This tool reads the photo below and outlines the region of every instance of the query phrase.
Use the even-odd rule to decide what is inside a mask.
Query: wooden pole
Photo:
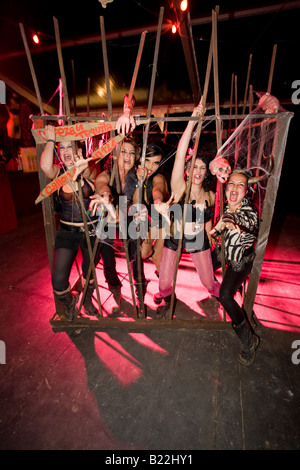
[[[106,38],[105,30],[104,17],[100,16],[100,21],[101,37],[102,45],[103,61],[104,65],[105,77],[107,92],[108,110],[109,116],[109,120],[112,116],[112,105],[109,75],[108,59],[107,55]],[[133,307],[137,316],[137,311],[134,291],[132,275],[130,265],[129,253],[127,239],[124,235],[123,242],[126,259],[131,292],[133,303]],[[119,173],[118,169],[117,158],[115,148],[113,152],[114,160],[114,165],[112,171],[112,175],[115,174],[116,178],[117,193],[120,197],[121,191],[121,187]],[[127,231],[127,228],[125,223],[125,219],[119,204],[119,214],[121,230],[123,233],[125,235]],[[110,186],[113,182],[113,178],[110,179]],[[114,136],[116,132],[112,132],[112,136]]]
[[[59,27],[57,19],[53,17],[55,33],[57,49],[59,65],[62,83],[64,96],[64,105],[66,110],[67,116],[67,121],[71,124],[70,111],[70,106],[65,73],[60,38]],[[88,249],[90,258],[90,262],[92,266],[92,271],[94,276],[95,286],[100,314],[102,316],[102,308],[100,298],[99,290],[95,268],[92,248],[88,230],[87,221],[83,200],[81,184],[81,179],[78,183],[79,201],[81,206],[81,210],[84,223],[85,232]],[[85,296],[87,288],[88,281],[86,281],[83,292],[83,297]],[[75,147],[75,143],[72,142],[73,155],[76,153]]]
[[[90,77],[88,77],[87,80],[87,116],[91,115],[90,114]]]
[[[36,75],[31,56],[26,36],[23,24],[19,22],[19,25],[27,57],[32,77],[35,90],[35,91],[39,105],[41,115],[45,114],[44,113],[42,101],[38,84]]]
[[[75,72],[75,68],[74,61],[72,58],[71,62],[72,74],[73,92],[73,109],[74,115],[75,117],[77,113],[76,106],[76,87]]]
[[[250,76],[252,61],[252,54],[250,54],[249,59],[247,74],[246,83],[245,85],[244,98],[242,112],[242,114],[245,114],[246,105],[247,101],[247,98],[249,90],[248,91],[249,85]]]
[[[52,272],[53,255],[53,251],[56,231],[54,211],[53,202],[52,198],[48,198],[48,200],[42,201],[44,226],[46,239],[48,258],[50,269]],[[30,70],[40,110],[40,114],[43,115],[44,113],[39,87],[28,44],[23,24],[21,22],[19,25],[23,41]],[[44,145],[36,145],[37,151],[37,155],[38,173],[40,186],[41,190],[49,183],[49,180],[42,171],[40,167],[40,160]],[[37,124],[34,122],[34,126]]]
[[[212,13],[212,20],[213,42],[213,59],[214,81],[214,92],[216,115],[217,120],[216,122],[217,126],[216,129],[217,145],[218,151],[222,144],[222,139],[220,121],[219,93],[218,65],[218,58],[217,35],[217,12],[213,10]],[[225,250],[224,235],[222,232],[221,237],[221,256],[222,272],[222,276],[224,279],[225,271]],[[219,194],[219,208],[220,218],[224,211],[223,190],[223,184],[219,180],[218,184]],[[226,313],[223,308],[223,316],[224,322],[226,319]],[[236,75],[235,77],[235,91],[236,89]]]
[[[274,44],[273,49],[270,68],[269,75],[269,77],[267,91],[269,93],[271,93],[272,84],[273,80],[274,71],[276,55],[277,51],[277,44]]]
[[[264,149],[268,127],[268,123],[263,122],[262,125],[259,154],[258,156],[257,165],[256,176],[258,176],[259,172],[259,168],[261,164],[262,157]],[[268,83],[267,92],[271,93],[272,84],[274,71],[275,61],[277,49],[276,43],[273,47],[271,62],[270,66]],[[256,185],[254,185],[253,188],[254,190]]]
[[[148,103],[147,114],[147,119],[149,119],[151,115],[154,92],[156,75],[157,73],[157,66],[159,49],[161,32],[162,28],[162,24],[164,12],[164,7],[160,7],[160,11],[158,25],[156,39],[152,71]],[[138,287],[140,294],[140,298],[142,305],[141,313],[144,318],[145,316],[145,310],[143,298],[144,297],[143,290],[141,274],[141,251],[140,246],[141,240],[138,236],[137,243],[138,275],[139,279],[139,283]],[[144,167],[146,152],[149,130],[149,122],[147,122],[143,136],[143,144],[141,160],[141,166]],[[144,188],[144,184],[142,180],[139,183],[139,198],[138,196],[139,205],[141,205],[143,194]]]
[[[170,309],[169,316],[169,320],[171,320],[173,315],[174,306],[175,300],[175,290],[178,271],[179,264],[181,256],[182,244],[183,237],[184,233],[184,229],[186,217],[186,207],[189,200],[191,184],[192,178],[188,177],[187,186],[184,204],[183,217],[181,229],[181,235],[178,241],[177,255],[176,260],[175,271],[172,290]],[[202,98],[202,104],[205,108],[208,91],[209,82],[211,73],[211,69],[213,52],[213,33],[211,37],[205,78],[204,87]],[[196,156],[199,144],[202,127],[203,117],[201,117],[198,123],[195,135],[195,140],[193,153],[190,171],[190,175],[192,175],[196,158]]]
[[[145,39],[147,32],[148,31],[144,31],[141,36],[140,41],[138,52],[137,56],[134,70],[131,82],[128,99],[129,103],[130,103],[133,96],[135,86],[138,73],[142,55]]]
[[[233,98],[234,80],[235,75],[233,73],[231,76],[231,82],[230,95],[230,99],[229,114],[232,115],[232,110]],[[228,129],[228,136],[229,138],[231,134],[231,130],[232,124],[231,119],[229,122]]]

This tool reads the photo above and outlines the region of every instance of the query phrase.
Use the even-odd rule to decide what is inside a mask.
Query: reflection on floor
[[[223,313],[218,304],[210,299],[199,281],[190,258],[184,254],[178,273],[176,288],[177,301],[174,321],[187,320],[191,327],[159,328],[160,320],[154,320],[156,306],[152,297],[159,287],[153,264],[149,261],[145,265],[148,289],[145,299],[149,321],[138,330],[128,328],[129,323],[138,323],[134,315],[124,254],[117,253],[117,264],[122,284],[121,308],[115,313],[117,305],[104,280],[101,264],[96,268],[104,316],[115,316],[120,327],[82,328],[68,328],[63,331],[53,329],[49,323],[55,311],[43,224],[42,215],[36,214],[19,221],[18,229],[0,236],[0,257],[1,275],[0,298],[0,448],[16,450],[102,450],[99,459],[120,451],[138,452],[171,451],[262,449],[299,450],[300,434],[299,413],[300,409],[299,371],[300,353],[300,252],[299,217],[287,216],[274,220],[264,261],[254,307],[258,323],[256,330],[262,340],[254,362],[250,367],[242,367],[237,360],[239,344],[231,328],[193,328],[199,318],[205,325],[211,321],[223,326]],[[77,273],[74,268],[71,281],[76,281]]]
[[[292,238],[290,232],[285,232],[283,227],[281,238],[275,246],[271,233],[262,269],[253,311],[256,317],[262,325],[285,330],[296,331],[300,328],[300,299],[296,288],[300,283],[300,245],[296,243],[300,236]],[[201,283],[189,254],[183,254],[180,261],[176,281],[176,294],[177,300],[173,316],[173,320],[187,321],[194,320],[212,323],[230,321],[229,317],[216,300],[210,296]],[[136,314],[133,305],[132,295],[123,243],[116,241],[116,254],[117,270],[122,283],[121,296],[121,302],[117,304],[105,281],[101,259],[96,269],[102,312],[103,319],[117,317],[121,320],[136,320]],[[157,307],[153,300],[153,296],[158,290],[158,279],[153,261],[144,262],[145,274],[148,281],[147,292],[145,297],[146,315],[148,320],[155,319],[155,311]],[[291,230],[296,229],[296,222],[292,218],[285,226]],[[74,267],[71,278],[74,283],[78,278],[78,270]],[[218,269],[215,274],[218,281],[222,282],[222,270]],[[242,300],[241,296],[238,292],[235,299],[241,304]],[[97,306],[97,297],[95,292],[94,299],[95,306]],[[80,266],[80,253],[77,261]]]

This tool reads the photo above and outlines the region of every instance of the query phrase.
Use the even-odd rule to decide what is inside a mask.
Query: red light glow
[[[182,0],[180,4],[180,7],[181,11],[186,11],[188,7],[188,3],[187,0]]]
[[[35,44],[39,44],[40,40],[39,42],[39,38],[37,34],[33,34],[32,38]]]

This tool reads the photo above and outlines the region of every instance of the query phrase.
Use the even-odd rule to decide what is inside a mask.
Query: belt
[[[85,229],[84,226],[77,226],[66,224],[60,221],[60,227],[64,230],[73,233],[85,233]],[[93,227],[92,230],[88,230],[89,235],[91,236],[95,236],[96,235],[96,231]]]

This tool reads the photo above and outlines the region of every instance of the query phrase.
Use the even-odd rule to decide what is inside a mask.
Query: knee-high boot
[[[99,312],[98,312],[97,308],[93,305],[92,298],[92,297],[95,287],[94,283],[89,283],[87,288],[85,298],[83,304],[84,312],[88,315],[93,316],[97,316]]]
[[[54,296],[63,304],[65,313],[65,317],[67,321],[71,322],[75,320],[79,314],[79,310],[77,309],[76,304],[78,300],[79,295],[77,294],[72,294],[70,290],[62,294],[54,293]]]
[[[259,340],[258,336],[254,335],[251,328],[245,319],[241,324],[238,325],[232,324],[233,329],[237,335],[240,341],[241,349],[240,347],[239,361],[242,365],[249,366],[254,360],[255,356],[255,352],[259,344]]]

